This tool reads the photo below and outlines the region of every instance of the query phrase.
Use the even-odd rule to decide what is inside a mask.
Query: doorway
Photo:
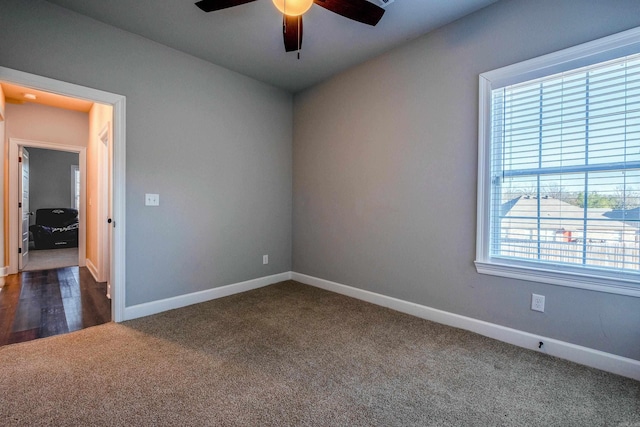
[[[44,149],[74,153],[78,154],[78,160],[81,180],[80,187],[80,206],[85,206],[86,192],[86,148],[39,141],[24,140],[17,138],[9,138],[9,168],[8,172],[9,182],[9,206],[19,206],[19,209],[9,209],[9,274],[15,274],[22,270],[23,253],[28,252],[28,240],[16,237],[22,235],[23,223],[29,222],[30,212],[23,213],[24,198],[18,190],[20,182],[24,182],[24,177],[20,180],[25,165],[24,160],[20,161],[20,154],[29,149]],[[78,266],[85,267],[86,253],[86,217],[80,209],[77,245],[78,249]],[[62,208],[67,206],[52,206],[52,208]],[[60,228],[60,224],[55,224],[56,228]]]
[[[111,130],[112,134],[112,158],[111,181],[112,195],[111,199],[112,213],[109,232],[111,239],[109,276],[111,287],[112,320],[117,322],[125,320],[124,316],[125,302],[125,233],[125,97],[123,96],[43,77],[6,68],[0,66],[0,81],[5,82],[72,98],[76,98],[101,104],[110,105],[113,109]],[[17,265],[17,242],[4,235],[8,230],[6,224],[3,233],[3,240],[9,241],[9,245],[5,245],[8,252],[5,257],[9,262],[9,266]],[[5,209],[5,223],[16,224],[18,219],[15,209]],[[83,155],[86,167],[86,152],[79,151],[81,165]],[[9,149],[18,147],[18,142],[10,142]],[[34,144],[38,145],[36,141],[30,141],[25,145]],[[83,262],[83,255],[79,254],[79,262]],[[86,255],[86,248],[79,248],[80,253],[84,250]],[[17,176],[9,171],[8,176]],[[79,243],[85,240],[81,235]],[[9,190],[17,187],[9,185]],[[13,163],[7,162],[11,169]],[[5,202],[9,202],[5,194]],[[10,158],[13,153],[9,152]]]
[[[10,254],[15,252],[13,241],[17,241],[18,263],[17,270],[14,260],[10,257],[8,274],[75,265],[80,267],[85,266],[86,254],[86,213],[84,209],[86,178],[86,149],[49,142],[24,140],[16,138],[9,138],[9,206],[19,206],[18,215],[21,221],[19,230],[15,230],[14,209],[9,211],[9,224]],[[16,195],[16,175],[19,188]],[[16,239],[16,234],[20,234],[20,239]],[[74,170],[78,171],[76,180]]]

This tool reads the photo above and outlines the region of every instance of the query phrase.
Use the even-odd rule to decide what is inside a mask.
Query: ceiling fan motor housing
[[[300,51],[302,43],[302,15],[315,4],[344,17],[358,22],[373,26],[377,25],[386,11],[382,8],[395,0],[276,0],[271,0],[277,9],[283,13],[283,32],[285,51]],[[198,0],[195,5],[206,13],[254,2],[255,0]]]

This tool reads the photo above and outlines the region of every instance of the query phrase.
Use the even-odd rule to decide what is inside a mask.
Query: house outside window
[[[480,76],[480,99],[477,270],[482,273],[631,295],[640,295],[640,114],[640,28],[522,63],[485,73]]]

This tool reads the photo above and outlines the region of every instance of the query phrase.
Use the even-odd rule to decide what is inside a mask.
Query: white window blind
[[[640,27],[481,74],[479,84],[478,196],[476,255],[475,265],[479,273],[640,297]]]
[[[494,259],[511,260],[596,270],[628,276],[640,273],[640,55],[633,55],[601,63],[491,90],[490,156],[489,256]]]

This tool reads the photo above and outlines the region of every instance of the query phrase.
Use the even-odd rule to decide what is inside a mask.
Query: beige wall
[[[99,268],[98,233],[98,228],[103,222],[99,210],[100,205],[99,200],[101,196],[99,185],[100,164],[104,162],[101,156],[101,141],[99,136],[105,125],[109,124],[109,134],[111,139],[112,132],[111,129],[112,123],[113,107],[95,103],[89,113],[89,134],[87,148],[87,178],[86,182],[87,190],[86,198],[87,226],[86,257],[93,265]]]
[[[28,103],[24,104],[6,104],[6,126],[7,138],[15,138],[86,147],[89,133],[88,113],[66,110],[54,107],[45,106],[36,104]]]

